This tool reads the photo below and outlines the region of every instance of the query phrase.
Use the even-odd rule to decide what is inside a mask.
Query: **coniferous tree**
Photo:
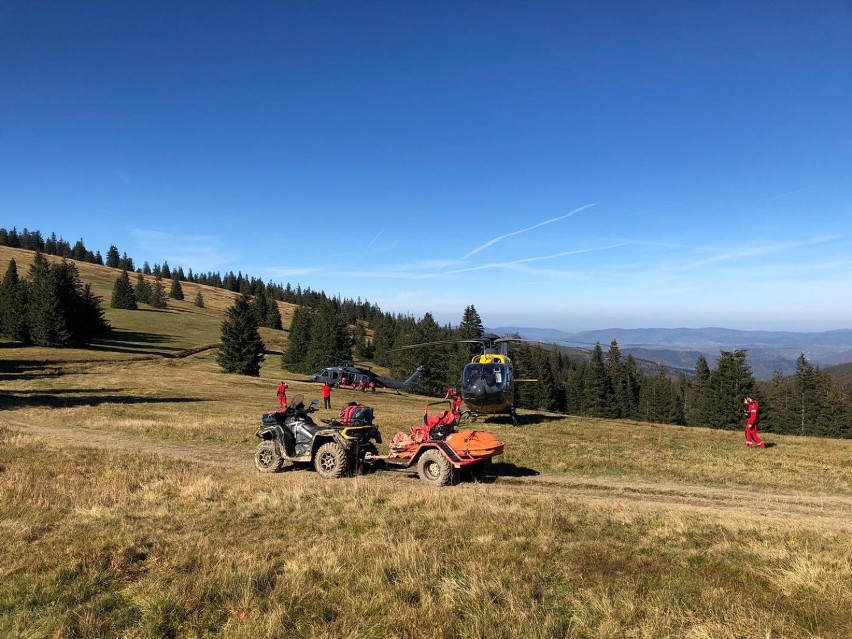
[[[90,284],[86,284],[81,287],[73,305],[74,310],[71,314],[71,323],[75,344],[87,344],[97,337],[104,335],[110,331],[110,324],[105,318],[101,305],[101,298],[95,295],[91,288]]]
[[[83,344],[109,330],[109,325],[103,317],[99,299],[91,291],[90,287],[81,285],[76,268],[71,264],[64,261],[51,266],[41,254],[37,252],[29,272],[27,319],[31,342],[37,345],[58,347]]]
[[[708,407],[710,387],[709,383],[711,372],[706,359],[704,355],[698,355],[695,366],[695,379],[687,389],[685,399],[685,416],[686,424],[690,426],[707,426],[710,422]]]
[[[63,292],[59,289],[62,283],[49,263],[41,253],[36,253],[28,274],[29,282],[29,293],[27,315],[30,336],[33,343],[40,346],[64,346],[69,343],[71,335],[68,323],[68,318],[63,307]]]
[[[152,288],[145,278],[142,272],[137,274],[136,283],[134,288],[134,292],[137,302],[151,305]]]
[[[184,293],[177,273],[174,273],[172,277],[171,288],[170,287],[169,297],[176,300],[184,300]]]
[[[0,287],[0,334],[13,340],[25,343],[29,343],[29,332],[26,320],[27,310],[27,284],[19,278],[15,260],[11,258]]]
[[[121,260],[117,247],[113,245],[111,245],[108,250],[106,258],[106,266],[114,268],[118,268]]]
[[[560,409],[560,390],[553,372],[553,365],[550,357],[540,347],[537,359],[538,363],[537,382],[534,386],[538,397],[538,408],[547,411],[554,412]]]
[[[349,360],[352,356],[352,345],[351,336],[345,321],[341,314],[333,308],[332,304],[327,304],[317,309],[316,320],[310,325],[310,339],[302,366],[303,370],[315,370],[328,366],[330,357],[340,360]]]
[[[268,309],[265,315],[263,325],[274,330],[283,330],[283,324],[279,308],[276,300],[265,292],[261,295],[268,300]]]
[[[199,308],[204,308],[204,299],[201,290],[198,290],[195,297],[194,305]]]
[[[596,344],[592,352],[592,356],[587,368],[584,381],[584,412],[590,416],[601,417],[609,417],[613,411],[614,398],[600,344]]]
[[[162,309],[167,308],[167,298],[161,276],[157,275],[155,278],[155,282],[152,288],[150,298],[150,305],[155,308]]]
[[[311,327],[314,317],[314,310],[304,306],[297,306],[289,329],[288,346],[282,356],[282,368],[292,371],[305,372],[304,366],[311,337]]]
[[[754,395],[755,380],[751,370],[747,363],[747,350],[736,350],[732,352],[721,351],[715,368],[711,373],[707,387],[707,425],[718,428],[735,429],[741,428],[743,424],[743,398],[749,395]]]
[[[256,312],[252,306],[248,295],[241,295],[227,311],[226,318],[222,323],[221,344],[216,358],[218,363],[224,372],[253,376],[259,376],[260,366],[264,358],[264,345],[259,333],[259,325]]]
[[[114,285],[110,306],[117,309],[135,310],[138,308],[136,295],[133,287],[130,282],[127,270],[122,270]]]

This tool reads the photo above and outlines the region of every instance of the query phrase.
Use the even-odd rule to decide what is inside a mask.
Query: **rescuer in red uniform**
[[[322,391],[324,402],[324,408],[329,409],[331,408],[331,389],[330,385],[326,382],[322,387]]]
[[[766,446],[759,437],[757,433],[759,422],[759,405],[757,401],[751,397],[747,397],[743,400],[746,407],[746,420],[745,431],[746,445],[750,448],[756,446],[760,448],[765,448]]]
[[[283,410],[283,409],[287,408],[288,403],[287,402],[286,392],[288,385],[282,380],[280,384],[277,388],[277,393],[279,405],[279,409]]]

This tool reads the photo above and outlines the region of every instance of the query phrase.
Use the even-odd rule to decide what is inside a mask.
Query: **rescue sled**
[[[437,415],[430,417],[428,413],[429,406],[445,402],[437,402],[426,405],[423,425],[411,427],[408,433],[398,432],[390,445],[390,454],[386,456],[369,455],[364,461],[383,460],[388,467],[409,468],[416,464],[418,475],[425,484],[436,487],[457,484],[461,479],[463,471],[468,471],[472,478],[481,480],[486,477],[493,457],[503,453],[504,444],[490,433],[471,429],[456,431],[460,415],[459,404],[450,400],[448,409]]]

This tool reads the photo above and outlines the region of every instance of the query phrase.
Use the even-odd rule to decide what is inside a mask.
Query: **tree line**
[[[93,252],[86,248],[82,238],[73,245],[52,233],[46,241],[40,231],[25,230],[18,232],[14,226],[10,231],[0,227],[0,246],[19,248],[120,269],[169,281],[188,282],[209,286],[242,294],[248,294],[256,298],[265,297],[267,303],[279,301],[302,306],[319,307],[331,301],[338,310],[343,313],[348,323],[353,324],[358,321],[369,322],[381,313],[379,307],[367,300],[332,298],[322,291],[316,291],[296,285],[265,282],[260,278],[231,271],[223,275],[218,272],[194,273],[190,267],[186,272],[181,265],[174,269],[167,262],[150,264],[146,260],[141,267],[136,267],[133,259],[112,244],[107,251],[105,259],[101,257],[100,251]],[[273,316],[261,325],[281,329],[276,324]],[[146,301],[140,297],[137,301]]]
[[[661,366],[654,375],[642,372],[632,356],[623,357],[615,340],[605,353],[598,343],[585,358],[567,354],[563,349],[522,344],[511,347],[516,378],[536,378],[537,383],[516,385],[518,407],[589,416],[732,429],[743,427],[742,398],[749,393],[761,402],[763,431],[820,436],[852,438],[852,399],[849,389],[834,382],[829,374],[812,365],[803,354],[798,358],[796,374],[789,378],[777,373],[770,382],[756,382],[748,364],[746,350],[721,351],[713,370],[703,355],[698,359],[692,379],[682,374],[673,377]],[[182,299],[181,281],[210,285],[241,293],[259,326],[282,329],[276,300],[298,305],[290,329],[290,344],[280,361],[287,370],[309,373],[333,364],[329,358],[370,360],[388,368],[393,376],[404,379],[420,364],[429,370],[418,388],[437,396],[459,383],[461,369],[479,349],[470,343],[410,350],[403,348],[418,343],[476,338],[483,332],[481,319],[473,306],[466,308],[458,326],[440,325],[429,312],[421,318],[384,312],[371,302],[327,296],[324,292],[272,283],[242,274],[197,274],[162,263],[136,269],[136,286],[130,287],[129,272],[133,272],[133,260],[112,245],[108,251],[105,265],[124,269],[115,284],[111,304],[118,308],[134,308],[139,302],[162,308],[167,304],[162,279],[171,279],[169,298]],[[26,280],[19,280],[12,260],[0,290],[0,330],[4,336],[27,343],[46,345],[82,344],[108,330],[98,299],[87,286],[81,286],[74,266],[63,262],[52,266],[39,254]],[[0,229],[0,244],[99,263],[100,254],[89,251],[81,239],[73,246],[53,234],[46,240],[37,232]],[[199,292],[194,303],[205,304]],[[144,275],[155,277],[152,286]]]
[[[0,287],[0,335],[23,344],[54,347],[78,346],[87,344],[96,338],[109,332],[110,326],[104,316],[99,297],[92,292],[90,285],[81,283],[76,267],[71,263],[63,261],[52,264],[41,253],[37,253],[25,278],[19,277],[15,260],[10,260]]]

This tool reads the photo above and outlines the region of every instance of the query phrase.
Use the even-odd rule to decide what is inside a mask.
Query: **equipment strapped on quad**
[[[372,407],[361,405],[356,402],[349,402],[342,407],[340,412],[339,423],[345,426],[359,426],[372,425],[374,416]]]

